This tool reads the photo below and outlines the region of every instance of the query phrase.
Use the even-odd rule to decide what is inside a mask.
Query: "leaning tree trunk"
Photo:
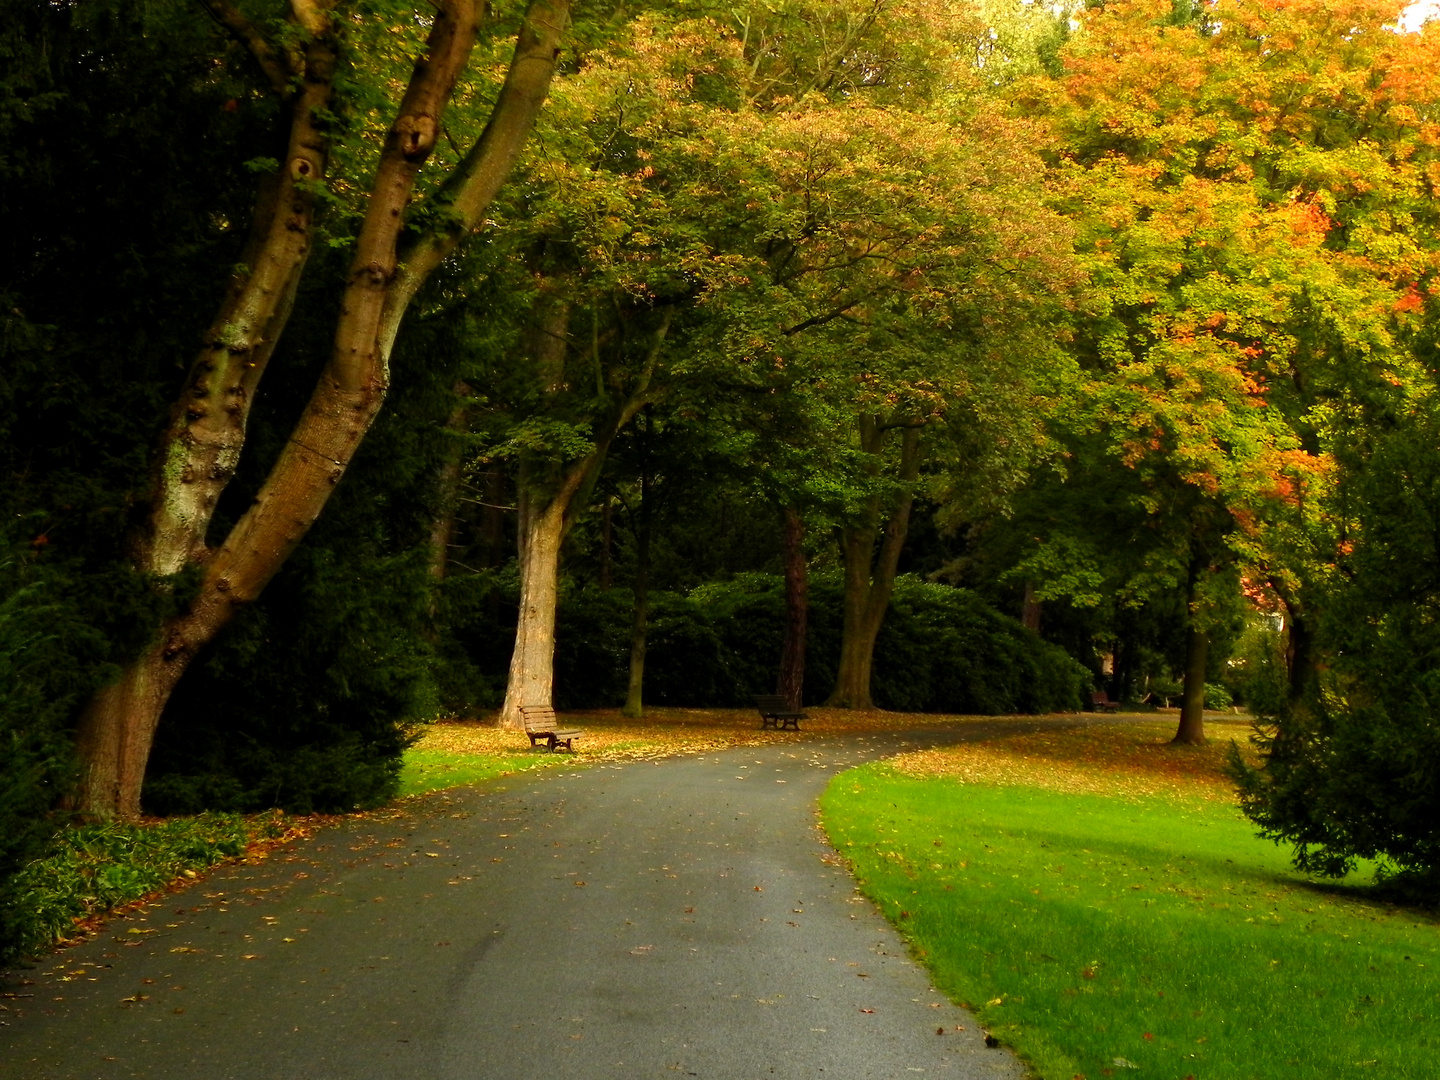
[[[163,623],[150,645],[86,705],[76,735],[82,770],[73,805],[88,817],[138,817],[145,768],[162,709],[187,666],[245,604],[255,599],[313,525],[381,407],[388,386],[390,353],[405,311],[422,283],[479,221],[512,166],[548,92],[568,14],[568,0],[535,0],[527,11],[509,72],[483,135],[441,189],[451,209],[444,232],[425,234],[402,252],[397,245],[417,174],[433,150],[444,110],[477,38],[476,0],[446,0],[436,7],[424,57],[417,63],[381,153],[342,302],[332,352],[305,410],[250,508],[214,551],[204,542],[217,499],[233,473],[255,384],[289,312],[309,242],[308,195],[323,177],[325,142],[321,127],[335,72],[335,31],[326,9],[292,0],[305,60],[299,70],[282,71],[277,50],[232,5],[210,3],[220,21],[245,42],[278,89],[300,84],[291,116],[290,157],[260,195],[247,278],[236,282],[175,410],[160,458],[149,526],[137,560],[140,569],[160,579],[200,563],[205,568],[196,595],[185,610]],[[248,310],[236,297],[256,297]]]
[[[826,703],[831,706],[861,709],[872,709],[871,674],[874,650],[893,591],[900,556],[908,530],[908,521],[913,501],[911,486],[919,473],[919,425],[892,423],[888,427],[903,426],[899,482],[904,485],[892,508],[876,554],[876,539],[880,536],[881,500],[878,494],[870,499],[861,525],[843,527],[841,534],[844,569],[844,590],[841,652],[835,687]],[[873,416],[861,416],[861,448],[878,459],[888,428]]]
[[[808,613],[808,569],[804,546],[804,521],[797,507],[787,505],[785,513],[784,549],[786,618],[779,673],[775,693],[785,698],[788,710],[797,711],[803,709],[803,701]]]

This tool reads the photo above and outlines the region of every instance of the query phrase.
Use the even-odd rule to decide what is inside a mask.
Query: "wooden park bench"
[[[773,728],[778,731],[787,728],[792,728],[797,731],[800,720],[808,718],[803,711],[790,709],[787,698],[783,695],[774,694],[770,695],[753,695],[753,701],[762,718],[762,729]]]
[[[532,748],[542,741],[546,741],[549,751],[554,752],[562,743],[568,751],[574,752],[572,741],[583,733],[576,729],[563,730],[558,727],[556,715],[552,706],[520,706],[519,711],[524,722],[526,732],[530,739]]]
[[[1094,711],[1105,712],[1117,712],[1121,703],[1110,700],[1105,690],[1100,690],[1091,693],[1090,698]]]

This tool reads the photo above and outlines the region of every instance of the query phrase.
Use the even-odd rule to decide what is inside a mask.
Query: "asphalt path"
[[[709,1080],[820,1078],[1019,1078],[1027,1074],[1006,1049],[987,1049],[974,1018],[935,992],[892,928],[861,895],[817,826],[815,800],[837,770],[900,750],[1036,727],[1034,721],[998,722],[940,731],[783,742],[670,759],[555,770],[486,791],[458,790],[406,801],[397,811],[349,819],[254,864],[222,867],[191,888],[111,923],[104,933],[30,970],[10,973],[0,990],[0,1076],[10,1080],[500,1080],[700,1077]]]

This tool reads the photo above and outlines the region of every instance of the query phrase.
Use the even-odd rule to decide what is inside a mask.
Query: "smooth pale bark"
[[[898,479],[903,486],[882,529],[883,502],[879,493],[870,498],[860,522],[841,529],[841,543],[844,568],[843,626],[840,658],[835,687],[827,702],[829,706],[862,709],[872,709],[871,677],[874,649],[893,591],[900,555],[906,538],[913,496],[910,486],[919,474],[919,425],[895,421],[887,423],[872,415],[862,415],[860,422],[861,449],[876,458],[876,473],[889,431],[899,427],[902,432],[901,458]]]
[[[1206,742],[1203,711],[1204,707],[1205,681],[1208,646],[1208,635],[1204,629],[1192,625],[1188,632],[1181,714],[1177,733],[1172,741],[1177,744],[1200,745]]]
[[[803,701],[808,613],[808,568],[804,545],[805,521],[796,506],[787,506],[785,510],[784,550],[786,618],[776,693],[785,698],[788,710],[797,711],[803,707]]]
[[[553,486],[534,479],[522,472],[518,545],[522,596],[505,698],[497,722],[502,729],[523,730],[519,706],[553,704],[554,629],[557,602],[560,552],[566,534],[587,503],[614,438],[648,401],[652,376],[673,318],[673,310],[666,309],[653,336],[651,347],[629,398],[601,424],[591,453],[562,471]],[[558,387],[561,378],[553,357],[539,356],[536,365],[543,384]],[[546,340],[563,343],[564,337],[553,324],[536,342],[542,351]],[[543,549],[532,557],[530,546],[538,543]]]
[[[511,67],[486,129],[451,181],[454,230],[424,236],[405,253],[396,246],[416,176],[432,151],[446,105],[476,41],[478,10],[475,0],[449,0],[436,7],[424,57],[417,63],[383,147],[342,302],[331,354],[306,408],[254,502],[216,550],[203,543],[216,500],[233,472],[254,384],[287,315],[309,238],[307,217],[295,236],[295,202],[285,203],[283,178],[273,194],[277,224],[266,225],[263,204],[257,213],[256,270],[275,260],[275,271],[258,290],[273,306],[258,305],[239,322],[224,318],[247,288],[233,289],[177,407],[163,448],[149,530],[137,562],[139,568],[160,577],[201,561],[205,573],[189,608],[163,624],[150,646],[92,699],[78,720],[77,745],[83,767],[74,806],[89,817],[138,817],[144,772],[161,710],[191,659],[267,584],[314,523],[381,407],[388,384],[390,352],[406,307],[425,278],[480,220],[480,215],[510,169],[549,89],[569,3],[532,3],[519,36]],[[291,0],[295,17],[308,34],[301,101],[313,83],[328,96],[335,56],[327,14],[308,0]],[[324,163],[313,146],[313,105],[291,111],[291,180],[319,180]],[[328,47],[329,67],[311,55]],[[209,5],[243,19],[220,0]]]
[[[536,513],[522,504],[520,528],[524,541],[520,546],[520,598],[516,637],[510,666],[506,697],[502,712],[502,726],[518,730],[524,727],[518,711],[521,705],[550,705],[553,699],[553,658],[560,550],[564,540],[567,499],[556,499]]]

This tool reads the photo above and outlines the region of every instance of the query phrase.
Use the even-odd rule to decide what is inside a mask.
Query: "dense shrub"
[[[339,811],[381,803],[396,790],[402,751],[409,741],[407,722],[435,712],[427,675],[428,652],[422,630],[426,583],[424,567],[412,557],[340,559],[324,547],[300,550],[265,594],[194,666],[172,696],[159,728],[143,794],[146,810],[160,814],[189,814],[208,809],[242,813],[277,806],[294,812]]]
[[[1046,644],[1015,621],[992,610],[972,592],[902,577],[876,647],[873,692],[878,706],[897,710],[988,714],[1045,712],[1079,708],[1090,674],[1059,648]],[[645,701],[650,704],[689,707],[748,706],[751,694],[773,692],[784,627],[783,579],[773,575],[748,574],[699,587],[690,594],[652,593],[647,648]],[[632,601],[628,590],[583,590],[563,597],[556,630],[555,697],[560,708],[613,706],[624,698],[628,669]],[[819,702],[833,688],[841,637],[841,587],[837,578],[820,577],[811,583],[805,700]]]
[[[69,828],[56,836],[47,855],[29,864],[13,882],[21,913],[14,926],[16,952],[34,953],[74,933],[76,920],[101,914],[160,889],[175,879],[242,854],[250,843],[280,837],[285,831],[284,819],[274,815],[245,819],[232,815],[211,814],[147,824],[116,822],[98,823]]]
[[[1413,898],[1440,905],[1440,618],[1440,530],[1435,527],[1440,503],[1440,394],[1432,393],[1414,397],[1364,429],[1364,437],[1337,444],[1341,486],[1348,500],[1350,550],[1327,585],[1317,615],[1316,651],[1322,660],[1304,693],[1275,711],[1272,723],[1261,728],[1264,761],[1257,771],[1232,762],[1241,784],[1243,808],[1269,838],[1292,844],[1299,867],[1326,875],[1342,875],[1360,858],[1380,860],[1382,875]],[[1432,372],[1440,358],[1431,344],[1427,362]]]
[[[4,960],[24,944],[26,919],[15,878],[29,862],[46,853],[59,824],[52,810],[73,774],[67,719],[76,701],[93,683],[97,668],[86,660],[86,645],[95,645],[86,627],[73,624],[73,611],[46,581],[25,581],[15,562],[0,565],[0,704],[0,960]]]

